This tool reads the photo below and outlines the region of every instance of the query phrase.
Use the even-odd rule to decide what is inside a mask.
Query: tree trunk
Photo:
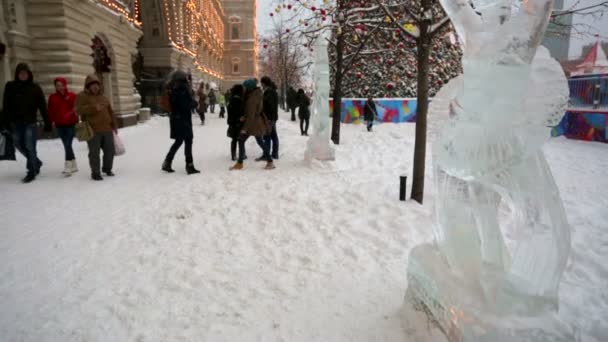
[[[343,66],[344,38],[343,32],[339,32],[337,37],[336,54],[336,69],[334,81],[333,100],[334,105],[333,110],[332,125],[331,140],[338,146],[340,139],[341,111],[342,90]]]
[[[414,153],[413,168],[413,180],[411,194],[411,198],[422,204],[423,202],[425,174],[426,143],[427,127],[427,115],[429,104],[428,100],[429,84],[429,60],[430,48],[432,37],[429,33],[430,21],[426,20],[422,20],[420,24],[420,34],[417,44],[418,51],[417,60],[418,75],[417,82],[417,106]],[[423,0],[421,8],[430,8],[429,0]]]

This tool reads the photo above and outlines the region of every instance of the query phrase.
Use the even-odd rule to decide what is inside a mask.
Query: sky
[[[272,20],[268,13],[273,11],[279,0],[258,0],[258,32],[261,36],[272,27]],[[590,17],[575,16],[574,20],[574,24],[579,23],[584,23],[592,26],[595,32],[603,36],[603,40],[608,41],[608,12],[601,18],[597,19]],[[590,36],[585,37],[573,36],[571,39],[569,54],[570,58],[577,58],[581,55],[582,47],[587,44],[595,42],[597,38]],[[588,6],[602,2],[606,0],[565,0],[565,8],[567,9],[575,5],[579,8],[582,6]]]
[[[597,20],[589,16],[585,17],[579,16],[574,16],[574,24],[583,23],[590,25],[597,32],[593,32],[603,36],[601,39],[608,42],[608,13],[605,13],[603,17]],[[570,44],[570,49],[569,54],[570,58],[576,58],[580,57],[582,51],[582,47],[587,44],[596,42],[597,38],[590,36],[586,37],[572,36]],[[604,0],[565,0],[565,8],[568,9],[577,3],[579,3],[576,7],[585,6],[589,6],[603,2]]]
[[[271,6],[275,0],[258,0],[257,22],[258,32],[259,36],[264,36],[265,32],[272,28],[272,19],[268,14],[273,11],[276,6]]]

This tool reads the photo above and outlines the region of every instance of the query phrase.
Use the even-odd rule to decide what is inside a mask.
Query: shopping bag
[[[122,141],[119,136],[115,133],[113,133],[113,137],[115,150],[115,156],[120,156],[126,153],[126,150]]]
[[[15,161],[16,159],[15,147],[12,138],[8,132],[0,132],[0,160],[6,160]]]
[[[78,140],[82,142],[86,142],[92,139],[94,135],[93,129],[91,127],[87,122],[81,122],[76,125],[76,136]]]

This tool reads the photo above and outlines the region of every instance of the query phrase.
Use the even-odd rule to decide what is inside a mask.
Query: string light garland
[[[139,19],[139,0],[134,1],[133,11],[120,2],[118,2],[115,0],[101,0],[101,4],[113,11],[121,15],[130,22],[139,27],[141,27],[141,22]]]
[[[169,41],[172,47],[188,56],[193,58],[196,69],[215,78],[223,79],[222,66],[221,62],[224,52],[224,10],[220,0],[208,0],[204,1],[196,0],[179,1],[173,0],[163,0],[164,7],[163,18],[166,24]]]

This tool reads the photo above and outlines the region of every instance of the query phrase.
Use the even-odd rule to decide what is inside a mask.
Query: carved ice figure
[[[335,152],[333,148],[330,144],[329,103],[330,83],[330,72],[327,47],[327,43],[324,37],[319,37],[315,45],[314,84],[314,93],[312,117],[313,134],[308,141],[304,159],[310,163],[314,159],[325,161],[331,160],[335,160]]]
[[[433,147],[433,161],[436,191],[436,219],[435,232],[437,247],[426,245],[418,246],[412,252],[407,276],[414,291],[439,319],[450,321],[467,336],[454,320],[454,312],[467,312],[481,320],[485,313],[496,316],[519,315],[529,316],[540,315],[557,308],[559,283],[570,251],[570,235],[565,213],[558,190],[541,148],[550,135],[548,127],[556,125],[564,112],[568,98],[567,82],[561,67],[540,44],[550,17],[553,0],[440,0],[463,42],[463,74],[446,85],[433,100],[429,114],[431,140],[436,137]]]

